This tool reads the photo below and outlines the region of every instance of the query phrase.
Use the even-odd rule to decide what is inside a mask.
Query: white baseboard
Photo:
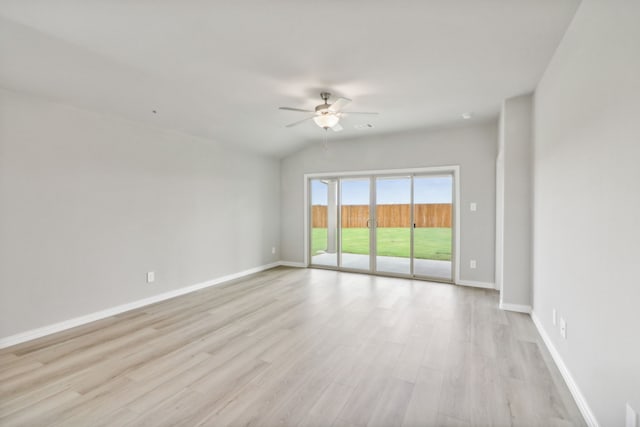
[[[11,336],[0,338],[0,349],[28,341],[65,330],[118,314],[148,305],[223,283],[282,265],[282,262],[275,262],[228,275],[186,287],[177,289],[153,296],[85,315],[42,327],[20,333]]]
[[[300,262],[282,261],[281,260],[279,264],[282,266],[292,267],[301,268],[305,268],[307,267],[304,263]]]
[[[499,307],[500,309],[504,310],[530,314],[532,311],[532,307],[529,305],[512,304],[508,303],[504,303],[500,302]]]
[[[543,327],[535,312],[531,312],[531,317],[533,322],[542,338],[554,361],[566,383],[580,411],[589,427],[599,427],[599,424],[585,398],[553,343]]]
[[[461,279],[456,282],[456,284],[466,286],[482,288],[491,289],[495,289],[495,284],[493,283],[476,281],[468,280],[463,280]]]

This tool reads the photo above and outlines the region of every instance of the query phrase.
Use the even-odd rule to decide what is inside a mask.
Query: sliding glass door
[[[370,271],[370,258],[371,250],[370,227],[371,223],[370,210],[370,177],[364,178],[348,178],[340,179],[341,186],[340,199],[341,224],[340,231],[341,252],[340,257],[340,267],[351,270]]]
[[[309,233],[311,264],[321,266],[334,267],[338,266],[338,179],[312,179],[309,184],[310,199],[311,205],[310,215],[311,219]]]
[[[414,190],[413,217],[414,226],[413,233],[414,250],[413,255],[413,272],[415,276],[449,281],[452,280],[453,216],[453,175],[426,175],[424,176],[414,176],[413,185]]]
[[[404,275],[411,275],[411,201],[412,183],[410,175],[403,177],[376,177],[375,206],[376,272]]]
[[[310,193],[309,234],[310,265],[319,267],[405,277],[412,277],[449,282],[453,281],[454,225],[454,203],[455,197],[454,172],[436,173],[409,173],[402,175],[378,175],[333,177],[310,179],[308,189]]]

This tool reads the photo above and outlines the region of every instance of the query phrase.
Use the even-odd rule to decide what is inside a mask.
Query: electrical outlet
[[[475,269],[477,266],[476,260],[470,260],[470,267],[471,269]]]
[[[276,247],[272,247],[272,249],[271,253],[274,254],[276,253]]]
[[[477,204],[475,202],[471,202],[473,203],[470,203],[470,211],[474,212],[477,211]]]
[[[639,423],[640,423],[638,415],[638,414],[627,402],[626,407],[626,420],[625,427],[639,427]]]
[[[555,327],[557,324],[557,312],[555,308],[553,308],[552,311],[552,322]]]
[[[155,272],[148,272],[147,275],[147,283],[151,283],[155,281]]]
[[[560,333],[563,339],[566,339],[567,337],[567,328],[566,321],[561,316],[560,321]]]

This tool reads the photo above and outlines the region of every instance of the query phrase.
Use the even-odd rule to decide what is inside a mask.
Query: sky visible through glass
[[[432,176],[430,177],[416,177],[414,181],[414,195],[416,204],[445,203],[452,203],[452,176]],[[397,179],[376,179],[376,195],[378,204],[410,204],[410,179]],[[342,205],[369,205],[369,180],[343,180],[342,191]],[[327,185],[318,180],[311,180],[312,205],[327,205]]]

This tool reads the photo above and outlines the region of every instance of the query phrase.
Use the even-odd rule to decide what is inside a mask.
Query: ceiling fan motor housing
[[[320,96],[323,99],[324,103],[316,106],[315,109],[316,113],[327,114],[329,113],[328,109],[330,106],[330,104],[328,104],[328,99],[330,98],[331,94],[332,93],[326,92],[321,92]]]

